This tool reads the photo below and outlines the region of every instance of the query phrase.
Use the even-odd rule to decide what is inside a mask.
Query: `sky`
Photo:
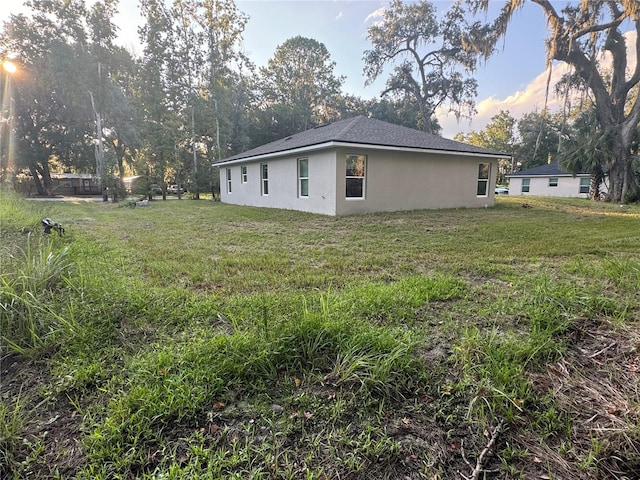
[[[379,19],[381,10],[389,4],[389,0],[236,0],[237,7],[250,17],[244,31],[243,49],[256,66],[265,66],[279,45],[288,39],[299,35],[314,39],[325,44],[335,64],[335,74],[346,77],[342,91],[368,99],[377,97],[384,88],[386,78],[381,78],[370,86],[365,86],[363,54],[371,46],[367,39],[367,28]],[[478,82],[477,113],[472,120],[457,120],[454,115],[440,112],[438,118],[443,128],[443,136],[451,138],[458,132],[480,131],[500,110],[507,110],[518,120],[523,114],[544,108],[545,102],[546,70],[545,53],[546,21],[540,7],[527,2],[515,15],[505,40],[494,55],[476,71],[475,76]],[[113,20],[119,28],[119,43],[135,53],[140,54],[137,28],[142,21],[137,8],[138,0],[120,0],[119,13]],[[0,21],[8,19],[9,14],[25,12],[24,2],[20,0],[1,0]],[[447,11],[450,0],[431,0],[439,12]],[[492,0],[491,9],[495,15],[505,0]],[[549,106],[558,105],[561,100],[549,96]],[[561,68],[553,68],[553,78],[559,78]]]

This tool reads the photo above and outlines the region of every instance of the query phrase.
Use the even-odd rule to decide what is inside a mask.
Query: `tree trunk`
[[[99,182],[102,188],[102,194],[104,203],[108,201],[108,190],[106,187],[104,161],[104,148],[102,134],[102,122],[101,113],[96,108],[93,95],[89,90],[89,94],[93,111],[96,119],[96,132],[97,142],[95,146],[95,155],[97,171]]]
[[[604,179],[604,173],[601,166],[598,163],[594,168],[590,178],[590,182],[589,197],[592,200],[601,200],[601,194],[600,187]]]
[[[612,202],[623,203],[629,198],[636,197],[638,190],[638,185],[632,170],[629,142],[627,142],[619,135],[615,135],[612,147],[612,156],[609,169],[610,188],[609,193],[609,197]]]
[[[192,105],[191,112],[191,116],[192,138],[193,160],[194,196],[193,194],[194,199],[200,199],[199,190],[199,184],[198,167],[196,147],[195,128],[194,112],[194,108]]]
[[[33,164],[29,163],[29,169],[33,179],[36,189],[38,195],[40,196],[44,196],[44,189],[37,170]]]
[[[431,120],[431,111],[427,108],[426,103],[422,98],[419,102],[419,107],[421,114],[423,118],[424,126],[424,131],[427,133],[432,134],[433,132]]]
[[[36,177],[39,173],[42,187],[42,193],[48,197],[53,197],[53,189],[49,167],[48,162],[45,161],[40,164],[36,164]]]

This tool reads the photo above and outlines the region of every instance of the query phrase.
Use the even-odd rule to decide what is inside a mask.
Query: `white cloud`
[[[366,23],[371,20],[375,20],[382,17],[386,8],[382,7],[372,12],[365,18],[364,23]]]
[[[483,129],[493,116],[498,114],[502,110],[508,110],[511,115],[517,119],[521,118],[524,114],[544,109],[546,100],[546,107],[551,111],[557,111],[561,109],[564,103],[564,98],[558,98],[554,92],[554,86],[569,69],[568,65],[563,63],[557,63],[552,66],[548,97],[546,93],[549,72],[548,68],[533,79],[523,90],[519,90],[504,98],[489,97],[477,102],[476,107],[477,113],[472,120],[462,119],[458,122],[454,115],[442,109],[437,113],[437,117],[443,129],[443,136],[451,138],[458,132],[467,133],[472,130],[478,131]],[[628,74],[629,79],[637,61],[635,49],[636,34],[635,30],[624,33],[627,44]],[[607,69],[611,64],[610,56],[606,54],[601,57],[602,69]]]

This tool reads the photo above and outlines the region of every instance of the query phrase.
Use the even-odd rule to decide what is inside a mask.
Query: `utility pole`
[[[97,140],[95,146],[95,155],[97,166],[97,171],[99,178],[99,183],[101,187],[103,200],[104,202],[108,201],[108,193],[106,188],[106,184],[104,162],[104,146],[102,136],[102,120],[101,113],[97,110],[94,99],[93,93],[89,90],[89,94],[93,111],[96,119],[96,132]]]
[[[192,104],[191,111],[192,140],[193,158],[193,167],[194,189],[195,187],[194,194],[194,198],[199,199],[198,173],[198,168],[196,148],[195,133],[194,107]]]

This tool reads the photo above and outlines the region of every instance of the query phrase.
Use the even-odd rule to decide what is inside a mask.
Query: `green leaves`
[[[290,135],[328,121],[334,117],[338,98],[344,78],[334,74],[335,62],[331,60],[329,52],[324,44],[314,39],[298,36],[289,39],[277,47],[273,57],[268,62],[267,67],[260,69],[260,87],[262,104],[272,113],[276,113],[277,123],[285,123],[279,127],[283,136]]]
[[[473,114],[477,83],[473,78],[464,77],[475,68],[475,56],[464,49],[461,40],[466,27],[465,13],[459,5],[453,5],[446,13],[443,18],[439,18],[433,5],[425,0],[415,3],[407,3],[395,0],[383,11],[383,20],[369,26],[368,37],[374,47],[364,53],[366,84],[372,83],[383,71],[386,66],[395,65],[393,72],[387,81],[387,88],[383,95],[392,92],[402,92],[412,97],[419,104],[424,130],[431,132],[431,118],[438,106],[446,106],[459,115],[467,116]]]

